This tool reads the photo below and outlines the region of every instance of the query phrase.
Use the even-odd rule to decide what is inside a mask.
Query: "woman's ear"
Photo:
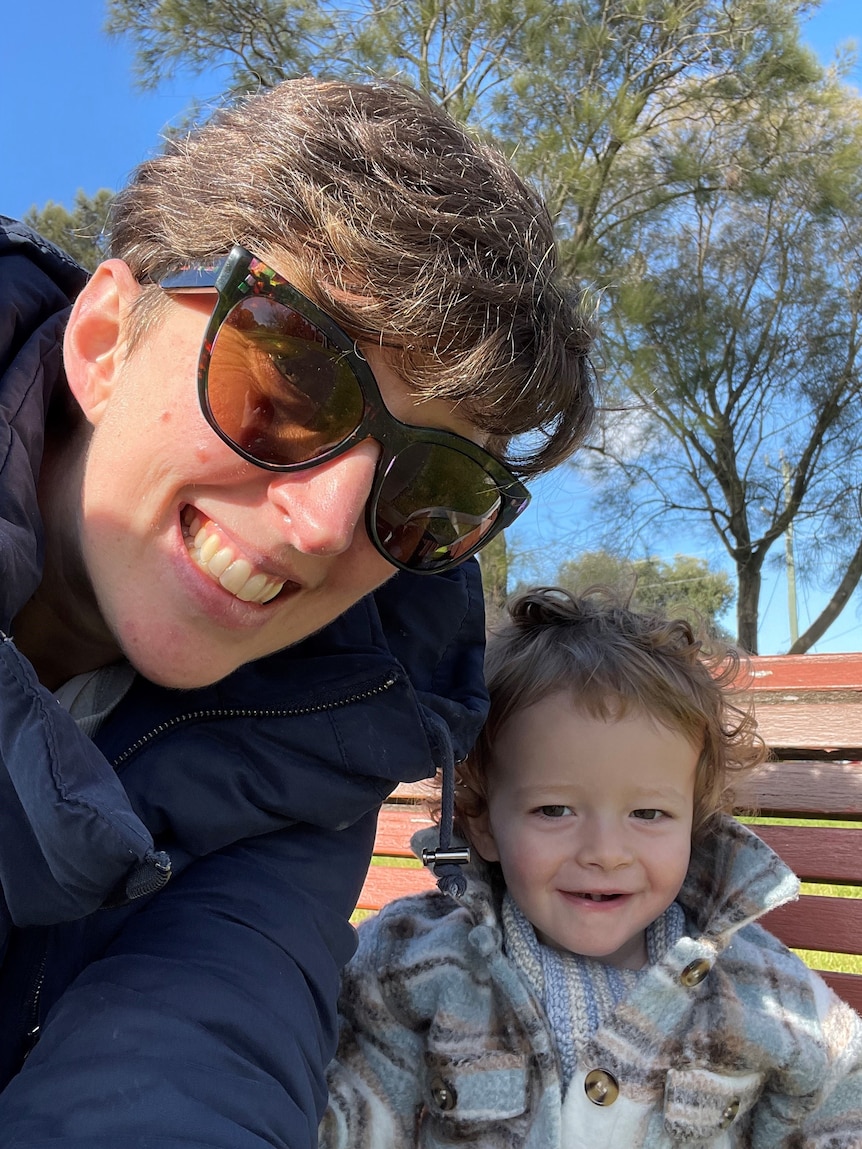
[[[130,306],[142,291],[126,263],[118,259],[111,259],[100,264],[77,298],[67,325],[64,338],[64,367],[70,389],[88,421],[94,425],[99,422],[119,376],[121,366],[126,356]]]
[[[499,854],[490,824],[489,813],[487,807],[480,814],[472,817],[461,816],[465,822],[469,840],[471,844],[485,861],[492,862],[500,861]]]

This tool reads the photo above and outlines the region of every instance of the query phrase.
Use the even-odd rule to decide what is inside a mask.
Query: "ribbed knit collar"
[[[539,942],[534,929],[507,892],[502,903],[502,921],[505,951],[531,987],[543,1005],[556,1041],[564,1091],[572,1078],[591,1036],[604,1024],[619,1002],[633,990],[648,967],[659,961],[684,933],[685,921],[681,907],[675,901],[646,931],[648,964],[640,970],[620,969],[598,960],[548,946]]]

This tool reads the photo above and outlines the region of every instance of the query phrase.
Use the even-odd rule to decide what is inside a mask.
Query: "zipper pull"
[[[35,1047],[41,1035],[41,1024],[37,1024],[26,1031],[24,1042],[24,1051],[22,1060],[22,1064],[26,1061]]]

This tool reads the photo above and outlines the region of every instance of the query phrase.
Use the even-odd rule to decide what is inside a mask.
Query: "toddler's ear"
[[[93,424],[98,423],[119,375],[119,368],[125,358],[129,308],[141,290],[127,265],[119,259],[111,259],[101,263],[76,300],[64,335],[64,364],[66,376],[71,390],[88,421]]]
[[[491,827],[487,809],[475,817],[464,818],[471,844],[485,861],[492,862],[499,862],[500,858]]]

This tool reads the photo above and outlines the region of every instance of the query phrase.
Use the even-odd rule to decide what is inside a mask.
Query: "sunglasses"
[[[376,550],[397,568],[424,573],[441,572],[466,560],[516,519],[530,501],[527,489],[508,469],[477,444],[453,432],[402,423],[387,410],[371,368],[356,350],[355,342],[335,322],[268,266],[238,245],[215,266],[186,268],[160,279],[159,286],[169,293],[218,291],[218,300],[204,336],[198,367],[198,395],[204,417],[219,437],[247,461],[273,472],[297,472],[336,458],[370,436],[381,448],[366,509],[366,529]]]

